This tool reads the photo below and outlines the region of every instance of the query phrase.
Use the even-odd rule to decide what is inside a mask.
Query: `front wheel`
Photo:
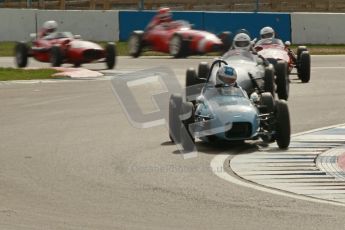
[[[261,112],[264,113],[273,113],[274,111],[275,106],[274,99],[270,93],[268,92],[263,92],[260,99],[260,105],[263,107]]]
[[[51,49],[51,55],[50,60],[52,67],[59,67],[61,66],[63,61],[63,57],[62,52],[59,46],[53,46]]]
[[[182,104],[182,96],[178,94],[173,94],[170,96],[169,105],[169,136],[172,142],[176,143],[180,143],[180,130],[181,122],[179,116]]]
[[[289,147],[290,141],[291,130],[290,127],[290,119],[288,107],[286,101],[278,100],[280,101],[276,101],[276,140],[277,144],[280,149],[285,149]]]
[[[207,62],[200,62],[198,68],[198,78],[201,79],[207,79],[209,74],[210,68]]]
[[[192,103],[190,102],[183,102],[181,107],[180,116],[181,122],[182,120],[180,128],[181,126],[180,132],[181,144],[185,152],[191,152],[194,150],[195,146],[195,140],[194,136],[191,131],[189,126],[194,123],[194,107]]]
[[[188,55],[188,51],[187,42],[184,40],[183,39],[181,35],[175,33],[169,42],[169,52],[174,58],[178,58],[185,57]]]
[[[143,48],[143,41],[142,43],[143,32],[141,31],[139,32],[133,32],[130,37],[128,43],[129,55],[133,57],[134,58],[136,58],[140,56]]]
[[[81,63],[79,62],[77,62],[73,64],[75,68],[77,68],[81,67]]]
[[[278,98],[280,99],[287,100],[289,96],[289,84],[288,67],[287,62],[283,61],[278,61],[276,65],[276,77],[277,90]]]
[[[204,79],[201,79],[197,77],[197,74],[194,68],[188,68],[186,72],[186,101],[191,101],[194,105],[196,101],[196,97],[200,95],[201,92],[205,82]]]
[[[274,70],[272,65],[268,65],[270,66],[265,67],[264,84],[264,91],[267,92],[271,93],[274,98],[275,94],[274,77]]]
[[[308,51],[303,51],[300,55],[298,69],[297,68],[298,74],[299,79],[301,79],[302,83],[308,83],[310,80],[310,64],[311,60],[310,59],[310,55]]]
[[[114,43],[108,43],[105,49],[106,55],[105,62],[106,60],[106,65],[108,69],[113,69],[116,63],[116,59],[117,55],[116,46]]]
[[[22,68],[27,66],[28,62],[28,47],[26,43],[24,42],[20,42],[16,44],[15,49],[15,62],[16,60],[17,67]]]
[[[307,51],[308,51],[307,47],[305,46],[298,46],[297,51],[297,60],[299,60],[302,53],[302,52]]]

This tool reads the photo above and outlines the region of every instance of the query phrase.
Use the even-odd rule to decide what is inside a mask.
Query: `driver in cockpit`
[[[222,65],[218,70],[216,76],[216,83],[215,87],[219,89],[220,93],[223,95],[227,95],[228,93],[228,91],[232,90],[232,87],[236,87],[237,88],[239,87],[236,81],[237,79],[237,74],[236,70],[232,67],[228,65]]]
[[[44,23],[39,33],[39,38],[42,38],[47,36],[57,31],[58,25],[56,21],[52,20],[48,21],[44,22]]]

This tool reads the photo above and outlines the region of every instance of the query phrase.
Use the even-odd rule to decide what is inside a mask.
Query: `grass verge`
[[[15,42],[0,42],[0,56],[3,57],[14,56],[14,52]]]
[[[51,79],[53,74],[58,73],[58,71],[53,69],[25,69],[5,68],[0,68],[0,81],[19,80],[24,80],[43,79]]]
[[[345,54],[345,45],[316,45],[312,44],[314,45],[306,45],[311,55],[341,55]],[[298,46],[293,45],[292,48],[295,52],[296,51]]]

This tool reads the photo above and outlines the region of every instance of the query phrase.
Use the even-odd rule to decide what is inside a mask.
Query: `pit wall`
[[[223,31],[230,31],[235,32],[240,29],[245,28],[248,30],[253,38],[258,37],[260,28],[268,25],[273,27],[276,31],[279,37],[284,41],[289,40],[294,44],[345,44],[345,30],[341,30],[342,24],[345,20],[345,14],[341,13],[263,13],[217,12],[181,11],[174,11],[173,18],[177,20],[185,20],[190,22],[195,29],[206,30],[217,34]],[[18,9],[0,9],[0,41],[10,41],[29,40],[29,34],[36,32],[36,21],[39,28],[45,20],[56,20],[59,24],[59,30],[66,31],[71,31],[75,34],[80,34],[85,40],[102,41],[126,41],[133,30],[143,30],[156,12],[154,11],[118,11],[112,10],[108,11],[90,10],[85,11],[79,10],[68,11],[52,10]]]

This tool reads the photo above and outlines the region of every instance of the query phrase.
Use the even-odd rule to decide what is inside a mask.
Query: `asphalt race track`
[[[230,155],[226,159],[236,159],[240,153],[249,153],[257,149],[255,144],[215,146],[198,143],[198,157],[184,160],[175,145],[171,145],[165,125],[143,129],[134,127],[129,120],[113,90],[110,77],[118,77],[125,73],[160,66],[168,67],[174,71],[180,83],[184,84],[184,73],[187,67],[195,67],[201,61],[211,61],[211,58],[170,59],[165,57],[153,58],[147,57],[136,59],[121,57],[115,70],[105,72],[107,76],[99,80],[67,80],[14,83],[9,81],[0,84],[0,230],[43,229],[65,230],[108,229],[246,229],[345,229],[345,207],[275,194],[232,183],[217,177],[215,170],[227,170],[231,176],[236,177],[226,164],[218,169],[210,168],[211,161],[220,154]],[[293,134],[327,126],[345,123],[345,82],[345,56],[312,56],[312,74],[310,83],[302,84],[292,75],[289,103]],[[159,90],[156,83],[152,82],[139,87],[134,85],[134,94],[146,112],[156,109],[146,94],[152,90]],[[0,58],[0,67],[13,66],[13,58]],[[102,70],[105,64],[93,64],[84,66],[96,70]],[[29,60],[31,66],[49,66]],[[254,183],[238,178],[243,183]]]

